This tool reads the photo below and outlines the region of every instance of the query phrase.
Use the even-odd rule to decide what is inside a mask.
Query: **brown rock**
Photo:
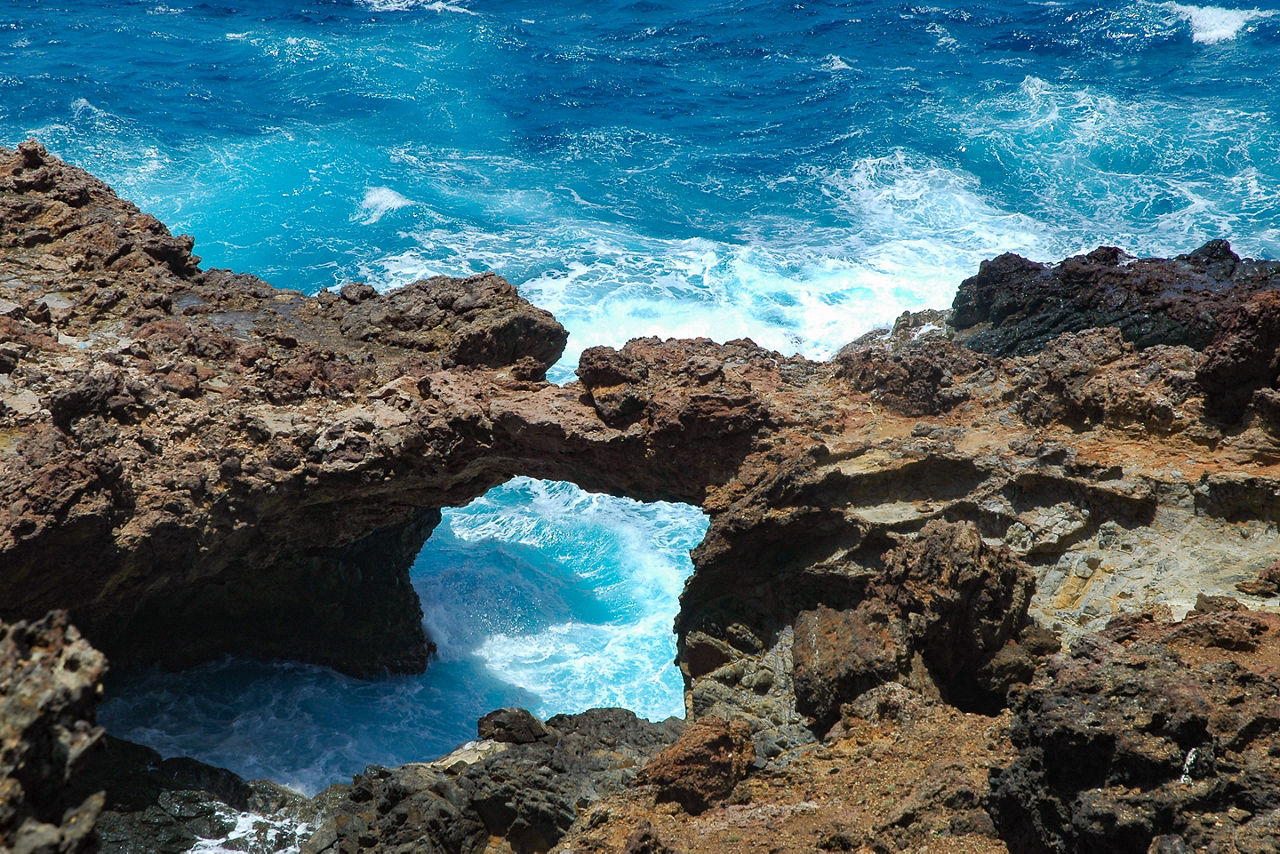
[[[518,708],[505,708],[490,712],[477,720],[477,733],[480,738],[515,744],[527,744],[548,736],[548,731],[542,723],[526,710]]]
[[[1280,728],[1280,687],[1273,678],[1280,648],[1273,638],[1280,625],[1277,615],[1216,611],[1170,625],[1150,619],[1127,619],[1105,635],[1078,638],[1069,655],[1057,657],[1032,687],[1015,695],[1012,736],[1019,758],[993,777],[991,809],[1001,833],[1013,850],[1106,850],[1128,853],[1170,849],[1171,839],[1191,850],[1265,850],[1275,842],[1272,814],[1280,807],[1280,760],[1273,753],[1273,736]],[[1241,633],[1254,639],[1249,643],[1230,642]]]
[[[906,623],[898,615],[869,605],[855,609],[838,611],[824,607],[799,613],[795,624],[794,675],[798,710],[817,719],[820,727],[832,721],[843,703],[878,685],[907,677],[911,670],[913,648]]]
[[[1231,422],[1240,419],[1257,389],[1275,389],[1280,368],[1280,294],[1273,290],[1256,294],[1246,301],[1220,313],[1217,319],[1217,333],[1205,351],[1205,361],[1196,376],[1206,391],[1206,408],[1212,416]]]
[[[642,821],[626,840],[621,854],[676,854],[674,850],[665,845],[658,836],[652,825],[646,821]]]
[[[922,530],[918,538],[887,554],[884,575],[870,582],[863,599],[841,612],[826,607],[800,613],[795,623],[794,672],[797,710],[814,717],[819,727],[829,726],[837,717],[841,705],[882,682],[901,681],[939,691],[950,701],[967,708],[1002,703],[1003,696],[988,696],[978,676],[1023,628],[1033,584],[1028,568],[1006,550],[988,547],[972,527],[933,521]]]
[[[687,728],[675,743],[658,754],[641,772],[637,782],[656,786],[658,801],[675,801],[691,814],[700,813],[713,803],[726,798],[747,774],[755,755],[749,727],[742,722],[711,718],[703,718]]]
[[[933,341],[913,347],[902,353],[893,353],[880,348],[844,348],[834,359],[836,375],[849,381],[856,390],[872,394],[873,398],[896,411],[910,416],[937,415],[950,410],[971,397],[967,389],[955,387],[954,376],[972,373],[989,363],[978,354],[944,341]]]
[[[1261,571],[1257,579],[1238,583],[1235,588],[1241,592],[1256,596],[1271,597],[1280,594],[1280,561],[1277,561]]]

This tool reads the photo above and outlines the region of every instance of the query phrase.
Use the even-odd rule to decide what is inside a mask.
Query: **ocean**
[[[1280,6],[1198,6],[1166,2],[1083,3],[715,2],[329,0],[237,2],[30,0],[0,5],[0,143],[36,137],[56,154],[95,173],[175,231],[192,234],[206,266],[232,267],[308,293],[363,280],[383,290],[429,275],[498,271],[570,329],[569,349],[551,379],[568,382],[581,349],[644,335],[749,338],[772,349],[819,358],[905,310],[944,307],[981,260],[1009,250],[1048,262],[1107,243],[1140,255],[1188,252],[1210,238],[1228,237],[1239,254],[1280,258]],[[313,792],[364,767],[433,758],[474,735],[474,718],[497,705],[524,705],[540,715],[622,704],[651,719],[684,712],[670,625],[707,518],[696,508],[589,495],[570,485],[518,479],[447,515],[412,572],[441,655],[424,676],[358,681],[308,665],[222,660],[176,675],[116,668],[99,718],[113,734]]]

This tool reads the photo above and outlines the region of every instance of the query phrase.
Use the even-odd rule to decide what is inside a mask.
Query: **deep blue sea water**
[[[331,0],[234,2],[29,0],[0,5],[0,143],[36,136],[58,155],[90,169],[177,231],[191,233],[206,264],[255,272],[277,285],[311,292],[359,279],[386,288],[427,275],[497,270],[571,329],[569,352],[553,376],[568,380],[580,349],[644,334],[749,337],[776,349],[819,357],[906,309],[944,306],[980,260],[1008,249],[1049,261],[1108,242],[1142,255],[1187,252],[1209,238],[1228,237],[1239,253],[1280,257],[1280,3],[1198,6],[1152,2],[712,2]],[[655,718],[682,711],[669,627],[692,547],[706,528],[698,510],[588,496],[569,486],[519,480],[448,516],[414,569],[441,659],[426,676],[360,683],[317,668],[227,661],[178,675],[135,674],[116,679],[101,717],[116,733],[312,791],[371,762],[402,762],[437,755],[469,736],[478,713],[514,702],[543,713],[622,703]]]

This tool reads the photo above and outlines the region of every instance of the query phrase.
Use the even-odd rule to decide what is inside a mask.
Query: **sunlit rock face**
[[[952,314],[910,318],[819,363],[738,341],[644,339],[584,352],[577,382],[561,388],[542,379],[564,346],[565,330],[496,275],[427,280],[381,295],[357,284],[311,297],[273,289],[253,277],[200,269],[190,243],[31,142],[0,155],[0,330],[0,498],[0,617],[28,620],[63,605],[109,655],[181,665],[232,652],[326,663],[353,674],[422,670],[432,649],[407,569],[448,506],[459,506],[516,475],[570,481],[593,491],[698,504],[711,518],[675,621],[689,717],[722,720],[751,743],[752,769],[771,774],[823,737],[858,726],[849,709],[881,682],[898,681],[925,702],[996,714],[1015,690],[1013,748],[1027,749],[1045,719],[1036,692],[1074,684],[1071,663],[1124,613],[1170,622],[1207,597],[1240,594],[1249,607],[1269,607],[1280,484],[1272,263],[1240,260],[1221,242],[1175,259],[1128,260],[1107,248],[1048,267],[1005,255],[963,284]],[[991,832],[1083,840],[1092,830],[1029,823],[1008,810],[1007,788],[963,798],[969,816],[991,794]],[[1048,310],[1040,302],[1066,284],[1119,312]],[[1211,653],[1272,635],[1272,622],[1260,617],[1206,645]],[[1202,839],[1198,826],[1151,822],[1134,832]],[[1039,787],[1031,758],[1006,786]],[[1242,826],[1270,802],[1253,798],[1231,820]],[[1182,779],[1236,766],[1189,763]],[[1130,322],[1130,311],[1162,315],[1158,329]],[[1175,636],[1152,633],[1141,642],[1169,646]],[[1160,769],[1178,764],[1164,745]]]

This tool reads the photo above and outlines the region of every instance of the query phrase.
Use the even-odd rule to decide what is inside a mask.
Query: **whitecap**
[[[954,49],[958,44],[957,40],[952,36],[947,29],[934,21],[926,26],[926,31],[937,38],[937,47],[948,50]]]
[[[543,717],[558,713],[574,713],[601,706],[623,706],[653,721],[684,714],[681,675],[669,663],[676,655],[676,644],[670,628],[676,612],[674,606],[669,613],[653,614],[633,623],[614,625],[595,625],[576,622],[558,624],[536,634],[519,636],[492,635],[476,652],[492,673],[540,698],[540,704],[532,711]],[[655,662],[664,662],[665,667],[655,667]]]
[[[472,10],[460,5],[434,0],[430,2],[423,2],[423,0],[361,0],[362,4],[373,11],[380,12],[408,11],[416,9],[472,15],[478,14]]]
[[[619,346],[630,338],[651,335],[710,338],[720,341],[747,337],[768,348],[823,359],[876,324],[889,322],[903,310],[947,305],[958,282],[973,272],[981,260],[1006,249],[1051,258],[1059,246],[1051,227],[991,203],[974,177],[931,158],[898,151],[854,161],[844,169],[809,167],[781,179],[819,207],[825,197],[834,225],[815,229],[808,214],[754,218],[732,238],[652,235],[623,223],[600,223],[594,210],[577,203],[566,211],[563,194],[500,193],[485,202],[494,211],[480,221],[451,217],[432,209],[424,211],[412,236],[417,245],[361,262],[356,276],[382,289],[437,274],[460,275],[494,270],[516,283],[525,297],[552,312],[571,331],[563,362],[551,373],[554,381],[570,380],[579,352],[593,345]]]
[[[223,821],[234,822],[234,827],[221,838],[198,838],[189,850],[193,854],[229,854],[251,850],[296,851],[298,846],[289,844],[294,839],[306,839],[316,830],[309,823],[283,818],[277,818],[249,812],[238,813],[219,805],[215,807],[216,817]]]
[[[542,716],[606,705],[623,705],[646,717],[658,719],[683,712],[683,682],[671,664],[676,652],[671,626],[677,612],[679,592],[693,568],[688,554],[706,532],[707,518],[698,508],[663,502],[646,503],[586,492],[571,484],[518,478],[462,508],[445,511],[443,523],[454,537],[468,543],[494,542],[523,545],[552,559],[542,586],[560,585],[579,591],[567,617],[537,626],[526,625],[492,631],[473,650],[492,676],[538,697],[534,712]],[[486,615],[468,609],[468,622],[484,621]],[[448,637],[437,632],[428,615],[433,637]]]
[[[1256,9],[1234,9],[1212,6],[1197,6],[1174,3],[1167,3],[1162,6],[1190,24],[1194,43],[1214,44],[1235,39],[1239,33],[1249,22],[1274,16],[1275,11]]]
[[[1272,156],[1278,140],[1268,115],[1238,111],[1211,100],[1189,104],[1145,98],[1124,99],[1090,87],[1080,88],[1027,76],[1017,88],[938,119],[957,123],[974,149],[1010,168],[1009,180],[1039,209],[1052,212],[1055,232],[1062,237],[1041,260],[1057,258],[1103,243],[1122,246],[1134,253],[1164,255],[1190,251],[1207,240],[1225,235],[1235,235],[1238,251],[1269,256],[1278,249],[1247,223],[1274,221],[1280,214],[1280,180]]]
[[[94,116],[99,116],[104,115],[104,112],[90,102],[88,99],[81,97],[72,101],[70,106],[73,111],[75,118],[79,119],[86,112]]]
[[[851,66],[843,60],[843,58],[835,54],[829,54],[825,59],[821,69],[834,72],[837,71],[850,70]]]
[[[390,212],[412,206],[417,203],[389,187],[380,186],[367,188],[360,204],[357,216],[362,217],[357,220],[364,225],[370,225],[377,222]]]

